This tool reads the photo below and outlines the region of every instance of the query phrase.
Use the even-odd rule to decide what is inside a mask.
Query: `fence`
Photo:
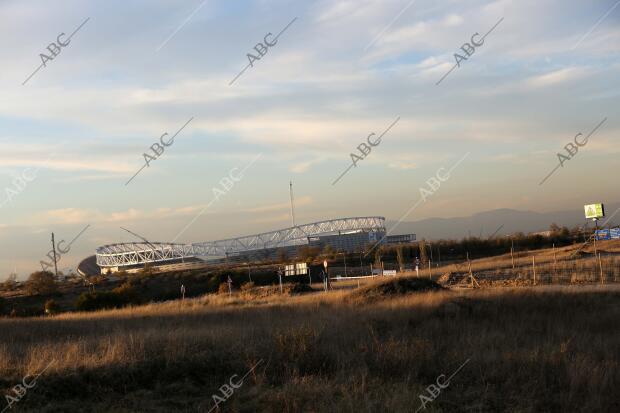
[[[330,277],[350,277],[371,276],[371,266],[363,266],[351,267],[347,266],[345,271],[345,266],[335,266],[333,267],[328,267],[328,272]]]
[[[383,269],[391,275],[395,269],[397,274],[414,275],[425,278],[431,278],[445,285],[464,286],[476,285],[472,278],[481,286],[519,286],[553,284],[620,283],[620,255],[604,252],[597,255],[582,253],[573,258],[562,253],[563,257],[558,257],[550,251],[542,253],[524,251],[515,253],[507,258],[491,257],[470,262],[466,261],[457,262],[439,267],[432,263],[429,269],[428,265],[421,265],[417,274],[411,265],[407,264],[401,269],[397,262],[385,262],[380,266],[373,265],[355,266],[333,266],[328,268],[329,275],[333,280],[351,278],[370,277],[381,275]]]
[[[503,263],[496,268],[478,268],[472,269],[472,274],[481,285],[531,285],[554,284],[615,283],[620,282],[620,256],[600,254],[595,256],[575,258],[555,259],[546,256],[538,257],[534,255],[515,260],[514,268],[509,261],[508,266]],[[462,266],[454,266],[454,270],[433,275],[439,282],[451,285],[471,283],[468,269]]]

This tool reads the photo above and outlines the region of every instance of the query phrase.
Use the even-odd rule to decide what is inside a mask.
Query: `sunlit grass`
[[[620,314],[620,292],[617,287],[584,286],[417,293],[366,302],[346,299],[351,292],[346,290],[298,295],[279,295],[274,287],[270,294],[207,295],[201,298],[91,313],[64,314],[53,318],[0,319],[0,383],[5,393],[26,374],[41,371],[51,360],[56,360],[19,405],[20,411],[207,411],[212,406],[211,395],[234,374],[242,375],[260,360],[265,360],[221,409],[225,411],[414,411],[419,405],[419,394],[441,374],[449,374],[471,357],[471,361],[428,409],[432,411],[613,411],[620,374],[620,332],[617,325]]]

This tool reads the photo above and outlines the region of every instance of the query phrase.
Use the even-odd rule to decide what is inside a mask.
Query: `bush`
[[[12,291],[16,289],[17,287],[17,276],[14,272],[7,277],[7,278],[5,282],[1,285],[2,287],[5,291]]]
[[[241,291],[245,292],[246,291],[253,289],[255,286],[256,285],[252,282],[247,282],[241,285]]]
[[[25,307],[17,309],[13,308],[10,313],[10,317],[36,317],[44,315],[44,309],[40,306],[32,306],[28,307]]]
[[[229,291],[228,283],[220,283],[219,287],[218,288],[218,294],[229,294],[230,289]]]
[[[78,298],[75,305],[78,311],[97,311],[95,310],[105,309],[122,307],[123,303],[120,302],[117,294],[109,292],[102,292],[100,293],[82,293]]]
[[[116,294],[124,301],[128,303],[132,303],[137,304],[141,302],[140,296],[139,296],[138,292],[134,286],[130,281],[126,281],[126,282],[112,290],[112,293]]]
[[[127,282],[122,285],[109,292],[89,293],[84,293],[79,296],[75,304],[77,311],[94,311],[104,309],[119,308],[133,304],[138,304],[142,302],[136,289],[132,286],[130,282]]]
[[[406,278],[398,278],[383,282],[370,284],[364,287],[355,290],[345,299],[355,301],[373,301],[381,299],[387,299],[414,293],[419,293],[445,290],[446,289],[432,280],[424,278],[416,278],[408,277]]]
[[[54,300],[50,299],[51,300],[47,300],[44,307],[45,311],[46,314],[51,315],[56,314],[60,311],[60,307],[58,305]]]
[[[288,290],[290,294],[297,294],[310,293],[315,291],[307,284],[292,284],[289,288],[289,290]]]
[[[31,274],[26,284],[26,290],[29,295],[49,295],[57,292],[57,285],[54,276],[51,272],[47,271],[38,271]]]

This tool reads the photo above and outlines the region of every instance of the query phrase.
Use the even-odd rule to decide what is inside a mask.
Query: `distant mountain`
[[[517,232],[536,232],[548,230],[552,223],[562,226],[573,227],[577,225],[583,225],[585,221],[583,210],[571,210],[542,213],[530,211],[523,211],[508,209],[499,209],[477,213],[468,217],[440,218],[432,218],[411,222],[402,222],[393,230],[392,234],[416,233],[418,239],[458,239],[469,236],[473,236],[487,238],[497,231],[496,236],[508,235]],[[620,203],[605,204],[606,218],[600,221],[602,223],[620,207]],[[611,219],[607,225],[620,225],[620,212]],[[386,224],[389,231],[397,222],[388,220]],[[591,220],[588,225],[593,226]]]

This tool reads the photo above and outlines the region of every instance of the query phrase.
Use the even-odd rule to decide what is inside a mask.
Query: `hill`
[[[466,217],[440,218],[430,218],[417,221],[406,221],[397,225],[393,232],[394,234],[415,233],[419,239],[425,238],[429,240],[442,239],[458,239],[470,236],[485,238],[491,236],[497,231],[496,236],[506,235],[518,232],[535,232],[548,230],[552,222],[560,226],[572,227],[585,224],[583,210],[577,207],[573,210],[567,210],[541,213],[532,211],[522,211],[510,209],[499,209],[482,212]],[[606,206],[606,212],[609,217],[620,207],[620,203],[613,203]],[[620,222],[620,214],[617,214],[608,224],[616,227]],[[388,228],[392,228],[397,222],[389,220],[386,224]],[[593,227],[591,221],[588,227]]]

